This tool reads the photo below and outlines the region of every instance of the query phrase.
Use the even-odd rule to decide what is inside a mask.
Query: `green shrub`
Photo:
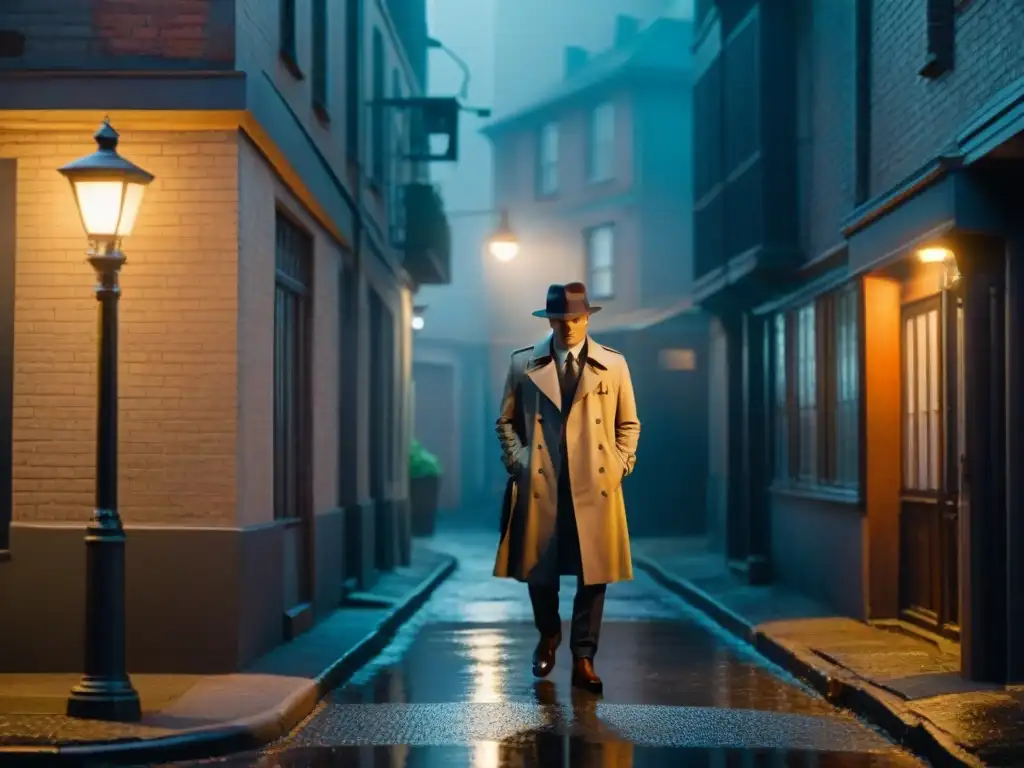
[[[409,463],[410,478],[413,479],[424,477],[440,476],[442,473],[441,465],[437,457],[420,444],[415,438],[411,445]]]

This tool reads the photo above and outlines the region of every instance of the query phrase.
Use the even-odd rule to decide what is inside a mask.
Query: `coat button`
[[[600,424],[601,422],[601,418],[597,418],[596,421],[597,424]]]
[[[540,497],[540,496],[539,492],[534,492],[533,494],[533,498],[535,499],[539,499]]]
[[[544,423],[544,421],[543,417],[538,417],[537,419],[537,423],[542,424]]]
[[[605,468],[603,466],[599,468],[599,473],[603,473],[605,472]]]
[[[538,474],[543,475],[545,474],[543,467],[538,469]]]
[[[542,444],[538,444],[537,447],[538,450],[543,450],[543,446]]]
[[[608,494],[607,491],[603,490],[602,489],[601,494],[602,496],[607,497]]]
[[[598,447],[598,450],[604,450],[604,448],[603,444],[600,444],[596,447]]]

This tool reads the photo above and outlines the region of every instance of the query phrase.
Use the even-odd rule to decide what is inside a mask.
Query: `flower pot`
[[[437,475],[428,475],[410,479],[410,499],[412,523],[412,534],[417,537],[432,536],[435,529],[441,477]]]

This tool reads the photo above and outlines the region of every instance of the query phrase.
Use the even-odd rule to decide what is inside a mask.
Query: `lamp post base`
[[[127,677],[119,679],[98,678],[85,676],[72,690],[67,703],[67,716],[86,719],[122,722],[136,722],[141,720],[141,704],[138,694]]]

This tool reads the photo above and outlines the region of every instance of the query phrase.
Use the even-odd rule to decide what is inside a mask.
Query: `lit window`
[[[614,226],[609,224],[596,227],[587,232],[587,257],[589,277],[589,292],[595,299],[606,299],[614,296],[614,274],[615,236]]]

